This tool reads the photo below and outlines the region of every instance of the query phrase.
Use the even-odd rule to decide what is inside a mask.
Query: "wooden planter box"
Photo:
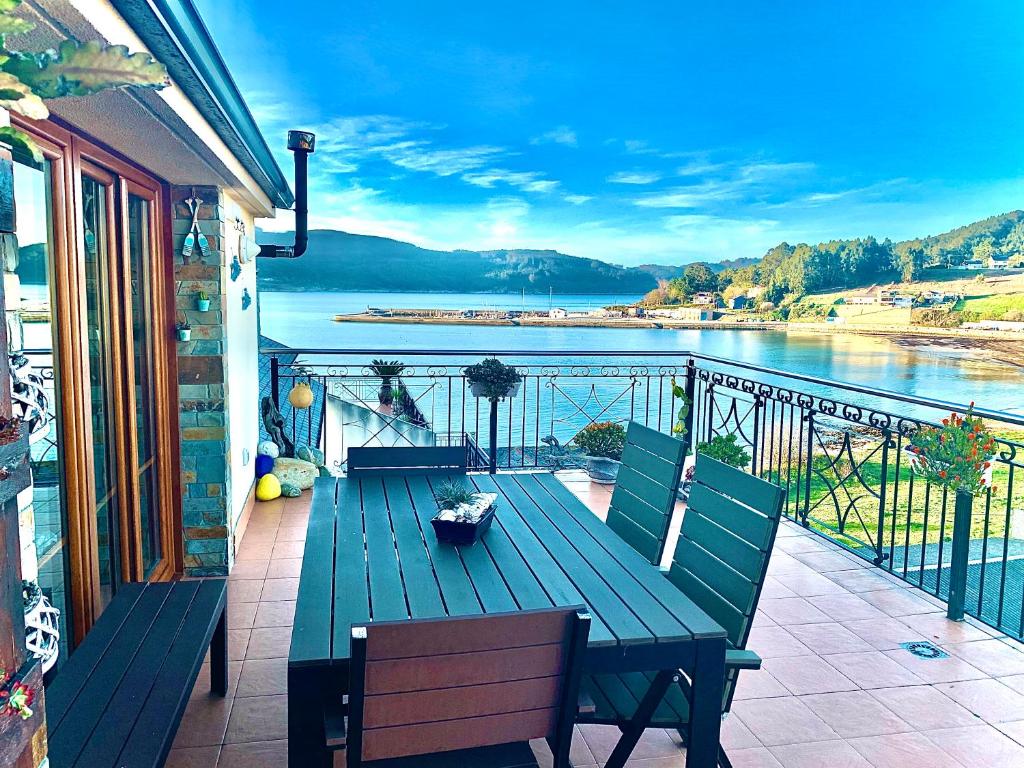
[[[493,521],[497,509],[492,505],[476,523],[440,519],[436,517],[431,520],[436,537],[440,541],[456,545],[472,545],[479,541],[490,527]]]

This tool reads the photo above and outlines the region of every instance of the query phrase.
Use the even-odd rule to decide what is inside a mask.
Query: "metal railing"
[[[498,403],[496,430],[489,436],[489,402],[472,398],[463,374],[464,367],[481,359],[481,353],[462,350],[380,350],[266,349],[263,354],[299,356],[277,383],[278,397],[301,378],[322,382],[329,401],[322,446],[340,468],[348,446],[368,444],[408,445],[464,442],[475,455],[474,467],[485,468],[493,438],[494,469],[558,468],[579,465],[581,455],[571,449],[572,440],[586,425],[600,421],[635,422],[670,433],[680,402],[672,383],[682,388],[692,403],[686,422],[691,446],[730,433],[750,457],[746,469],[787,489],[785,515],[862,558],[945,601],[952,599],[951,616],[961,610],[1013,636],[1024,637],[1024,485],[1016,480],[1024,461],[1024,417],[983,407],[973,409],[998,436],[991,487],[975,499],[968,521],[955,513],[955,495],[914,474],[906,447],[913,432],[967,406],[777,370],[695,353],[636,352],[506,351],[493,353],[519,370],[524,380],[518,396]],[[402,385],[427,425],[414,425],[375,401],[371,357],[397,358],[407,364],[401,375]]]

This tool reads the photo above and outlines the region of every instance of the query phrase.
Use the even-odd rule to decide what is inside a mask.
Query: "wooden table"
[[[658,570],[613,533],[551,473],[468,475],[464,477],[481,491],[498,493],[496,520],[482,541],[473,547],[458,548],[437,541],[428,520],[437,512],[431,490],[445,477],[416,475],[318,480],[314,489],[289,660],[289,766],[315,765],[324,745],[323,714],[325,703],[347,691],[351,625],[368,621],[464,615],[586,604],[593,618],[586,662],[586,673],[683,670],[693,677],[693,704],[687,768],[710,768],[717,764],[724,671],[725,631],[676,588]]]

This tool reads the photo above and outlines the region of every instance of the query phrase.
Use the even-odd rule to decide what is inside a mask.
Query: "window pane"
[[[153,346],[151,250],[150,236],[151,230],[149,201],[134,195],[128,197],[129,233],[128,251],[131,286],[131,315],[134,344],[134,362],[138,473],[143,567],[147,578],[161,558],[159,500],[154,463],[155,437],[154,430],[156,422],[153,393]]]
[[[29,427],[33,485],[30,497],[19,496],[21,506],[31,505],[34,524],[35,563],[23,562],[23,577],[37,579],[43,593],[60,612],[58,627],[60,634],[58,664],[68,657],[71,619],[66,508],[62,475],[63,437],[60,420],[59,388],[56,384],[60,377],[53,355],[57,340],[57,320],[52,314],[55,310],[53,267],[53,205],[50,161],[38,165],[29,158],[15,157],[14,178],[19,243],[18,260],[14,273],[5,276],[14,411]]]
[[[107,224],[107,189],[95,180],[83,176],[84,261],[87,305],[87,337],[92,418],[93,453],[96,492],[95,505],[100,582],[100,604],[106,606],[119,584],[118,552],[120,547],[114,435],[112,415],[115,406],[111,356],[110,298],[115,286],[108,269],[109,234]]]

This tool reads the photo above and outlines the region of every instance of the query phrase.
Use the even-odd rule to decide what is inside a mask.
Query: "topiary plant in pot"
[[[751,456],[744,447],[738,444],[738,437],[734,432],[726,435],[717,435],[707,442],[698,443],[697,452],[736,468],[743,469],[751,462]]]
[[[381,359],[374,359],[371,363],[370,368],[374,375],[380,377],[381,383],[378,393],[378,400],[381,405],[389,405],[395,400],[393,379],[400,376],[407,366],[397,360],[388,361]]]
[[[602,484],[613,484],[616,480],[625,444],[626,429],[614,421],[591,423],[575,436],[573,442],[585,453],[587,472],[592,481]]]
[[[470,386],[473,396],[486,398],[493,401],[513,397],[518,394],[522,380],[522,376],[514,367],[506,365],[495,358],[488,358],[481,362],[470,366],[465,369],[465,377]]]

